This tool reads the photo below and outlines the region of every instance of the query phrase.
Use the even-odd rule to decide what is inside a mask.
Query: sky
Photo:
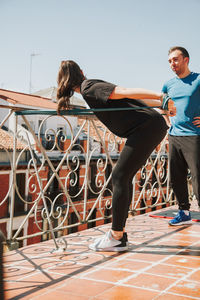
[[[171,46],[179,45],[184,47],[190,52],[190,70],[200,72],[200,32],[200,0],[84,0],[0,0],[0,88],[27,93],[56,86],[57,74],[61,60],[70,59],[76,61],[80,66],[87,78],[98,78],[126,87],[139,87],[160,91],[164,82],[174,76],[168,65],[168,51]]]

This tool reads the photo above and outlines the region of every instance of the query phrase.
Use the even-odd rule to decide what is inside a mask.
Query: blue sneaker
[[[184,211],[185,210],[179,210],[178,214],[171,220],[169,221],[169,225],[174,226],[183,225],[187,225],[192,223],[190,211],[189,214],[190,215],[186,215]]]

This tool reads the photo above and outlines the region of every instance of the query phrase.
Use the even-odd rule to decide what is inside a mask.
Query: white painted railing
[[[5,208],[7,202],[8,215],[1,218],[1,224],[6,221],[6,233],[10,249],[16,248],[21,240],[24,246],[28,241],[37,242],[52,237],[57,250],[60,246],[57,238],[78,228],[78,230],[106,222],[112,218],[112,186],[111,181],[112,169],[116,162],[123,146],[124,140],[115,136],[104,127],[99,125],[93,114],[85,110],[81,112],[76,109],[58,117],[54,111],[11,111],[8,116],[1,123],[1,128],[12,115],[13,121],[13,149],[12,153],[5,148],[3,150],[10,180],[6,191],[0,199],[0,205]],[[168,173],[167,136],[149,158],[146,163],[133,179],[133,195],[130,210],[130,214],[136,214],[140,211],[144,212],[153,209],[164,207],[173,203],[172,192],[169,187]],[[42,116],[38,130],[35,131],[34,116]],[[18,140],[25,146],[18,147]]]

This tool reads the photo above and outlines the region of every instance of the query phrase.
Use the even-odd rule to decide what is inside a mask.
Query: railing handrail
[[[152,108],[156,109],[160,109],[162,107],[160,106],[155,106],[151,107],[147,106],[143,106],[144,107],[129,107],[111,108],[104,108],[86,109],[76,109],[62,110],[60,113],[60,115],[92,115],[96,112],[117,111],[125,111],[143,109],[152,109]],[[15,114],[18,115],[56,115],[58,114],[57,111],[53,110],[23,110],[19,111],[16,111]]]

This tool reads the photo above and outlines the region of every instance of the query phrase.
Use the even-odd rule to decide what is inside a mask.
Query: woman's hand
[[[192,122],[195,126],[200,127],[200,117],[194,117],[195,120]]]
[[[174,102],[171,98],[168,102],[168,110],[166,112],[169,117],[172,117],[176,115],[176,108],[174,104]]]

